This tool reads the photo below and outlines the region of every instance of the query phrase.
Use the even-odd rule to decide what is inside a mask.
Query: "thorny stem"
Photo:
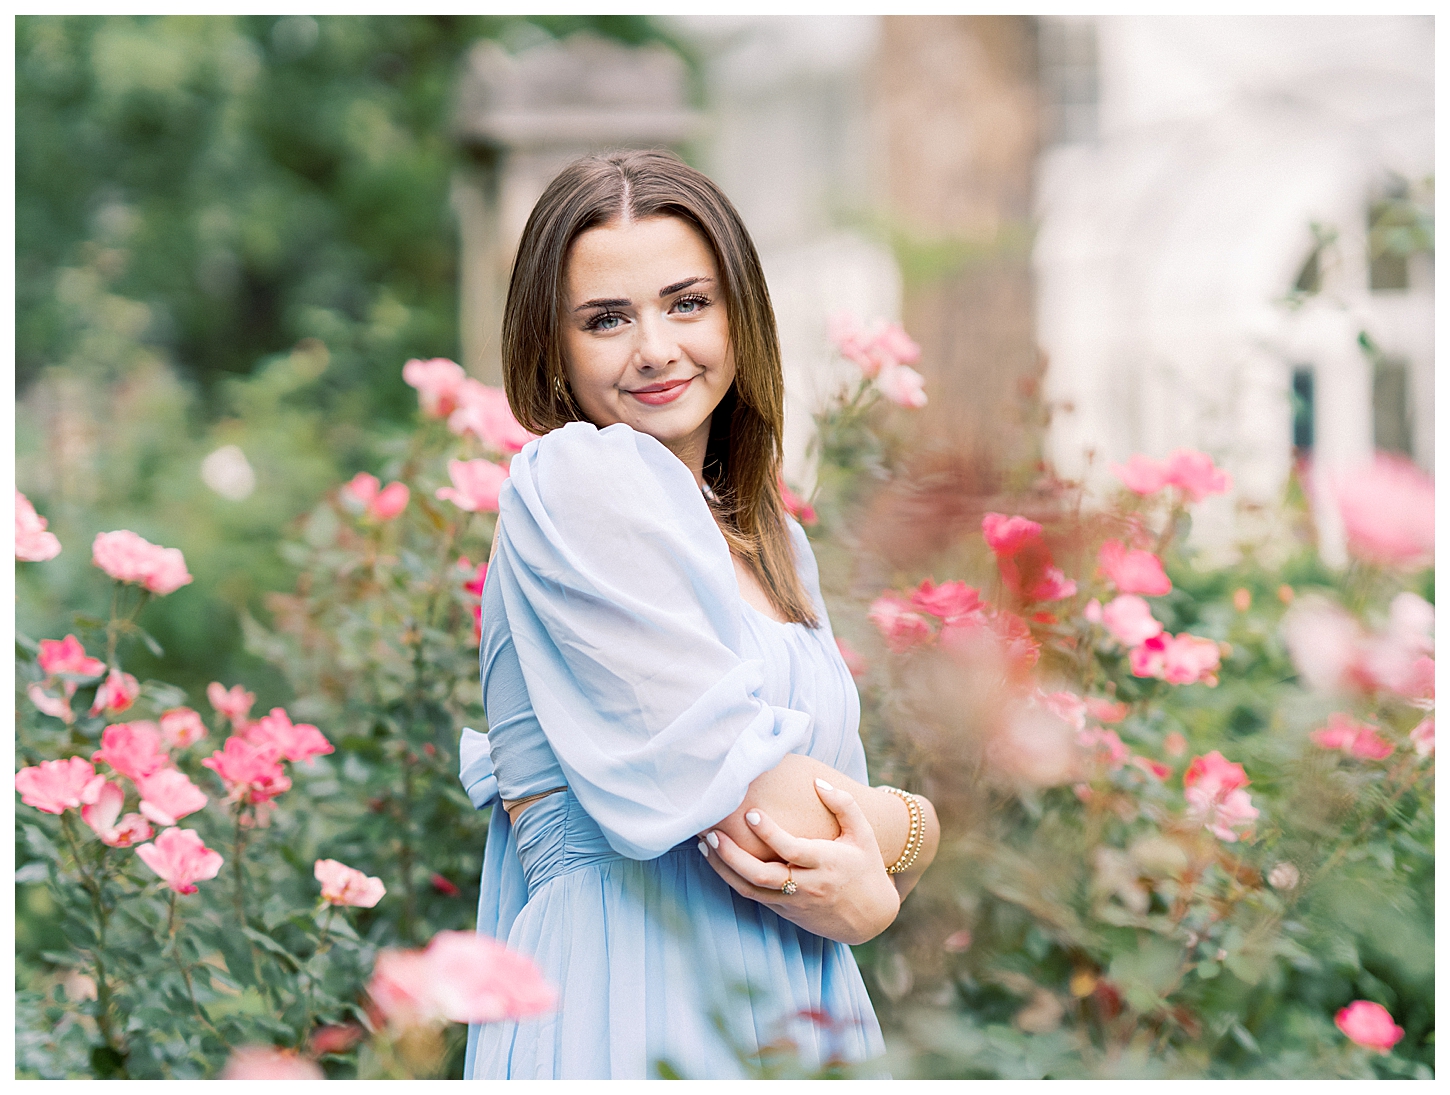
[[[222,1036],[201,1008],[196,996],[189,965],[184,962],[181,956],[177,936],[176,913],[176,892],[170,894],[167,931],[171,955],[184,981],[191,1004],[198,1019],[212,1034],[220,1039]]]
[[[107,976],[104,958],[106,929],[109,919],[100,883],[86,867],[74,829],[74,822],[68,812],[61,815],[62,830],[71,850],[83,887],[90,897],[96,922],[96,946],[91,952],[97,992],[97,1025],[106,1045],[121,1059],[121,1077],[129,1078],[125,1065],[127,1053],[124,1045],[117,1037],[113,1022],[115,1007],[113,992]]]
[[[307,975],[305,1002],[305,1014],[300,1030],[297,1046],[299,1050],[303,1048],[312,1030],[315,1015],[314,998],[314,990],[318,976],[309,968]],[[309,965],[315,962],[330,949],[329,933],[331,921],[336,911],[336,906],[328,903],[326,916],[320,930],[318,941]]]

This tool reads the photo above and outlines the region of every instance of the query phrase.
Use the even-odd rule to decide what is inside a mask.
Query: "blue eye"
[[[689,315],[698,313],[710,304],[709,298],[701,295],[693,295],[680,298],[674,305],[674,311],[678,314]]]
[[[610,331],[615,329],[624,322],[624,317],[617,313],[611,312],[605,312],[592,317],[586,325],[586,329],[593,331]]]

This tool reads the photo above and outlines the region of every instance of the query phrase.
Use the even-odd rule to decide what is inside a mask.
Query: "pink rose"
[[[344,499],[363,510],[366,516],[373,521],[384,522],[397,517],[406,507],[410,497],[409,487],[401,482],[394,482],[380,488],[380,480],[368,473],[360,472],[340,490]]]
[[[1064,691],[1045,693],[1039,691],[1035,696],[1039,703],[1079,731],[1084,731],[1087,707],[1082,698],[1072,693]]]
[[[1219,751],[1215,750],[1207,754],[1196,757],[1191,761],[1184,775],[1185,788],[1199,788],[1211,796],[1218,797],[1231,791],[1251,784],[1241,764],[1227,761]]]
[[[1415,570],[1433,562],[1434,536],[1434,481],[1408,459],[1377,452],[1371,465],[1330,477],[1331,490],[1339,505],[1344,524],[1349,552],[1358,558],[1380,565]]]
[[[201,761],[202,765],[211,769],[222,779],[229,801],[243,801],[254,805],[264,803],[291,788],[291,782],[278,761],[280,755],[276,746],[271,744],[257,744],[234,735],[227,738],[222,749]]]
[[[386,891],[382,881],[332,859],[318,859],[314,866],[314,877],[321,883],[322,899],[333,905],[371,908],[375,906]]]
[[[1229,762],[1216,750],[1193,759],[1184,774],[1185,797],[1189,807],[1188,816],[1201,823],[1216,836],[1227,842],[1235,842],[1257,817],[1259,812],[1252,806],[1248,793],[1241,789],[1250,783],[1241,765]]]
[[[910,606],[946,621],[954,620],[981,612],[984,606],[978,590],[959,580],[950,580],[936,585],[928,578],[910,595]]]
[[[129,723],[118,723],[106,727],[102,733],[101,748],[92,755],[92,761],[103,761],[119,774],[137,782],[170,764],[170,759],[163,746],[159,730],[155,723],[146,720]]]
[[[1130,753],[1115,731],[1098,728],[1093,728],[1080,731],[1077,736],[1078,744],[1096,755],[1097,759],[1110,770],[1121,768],[1129,759]]]
[[[293,724],[284,708],[274,707],[268,715],[261,718],[243,732],[243,736],[250,742],[275,748],[276,752],[290,761],[299,762],[314,756],[330,754],[335,749],[315,725],[307,724]]]
[[[187,569],[180,549],[165,548],[152,544],[129,529],[97,534],[93,546],[93,563],[117,581],[139,584],[156,595],[166,595],[193,580]]]
[[[1197,503],[1209,495],[1225,493],[1232,488],[1232,480],[1228,473],[1215,468],[1211,457],[1199,451],[1181,448],[1169,454],[1164,466],[1166,482],[1182,490],[1187,501]]]
[[[499,492],[509,473],[507,468],[484,459],[477,459],[468,461],[450,460],[448,468],[453,487],[439,488],[435,493],[438,499],[451,501],[461,509],[470,512],[484,511],[497,512]]]
[[[1166,466],[1140,453],[1131,456],[1126,465],[1110,465],[1109,470],[1120,479],[1129,490],[1140,495],[1149,495],[1162,489],[1168,484],[1168,475]]]
[[[219,1078],[226,1080],[281,1081],[299,1080],[303,1081],[327,1079],[324,1072],[317,1063],[291,1050],[281,1049],[274,1046],[246,1045],[233,1049]]]
[[[1163,679],[1172,684],[1205,683],[1211,687],[1217,685],[1218,679],[1216,672],[1220,664],[1220,647],[1212,640],[1184,633],[1171,637],[1166,647],[1164,656]]]
[[[1281,621],[1281,633],[1298,673],[1308,686],[1319,691],[1390,692],[1416,703],[1433,697],[1433,659],[1428,656],[1433,649],[1434,608],[1413,593],[1401,593],[1392,601],[1388,623],[1383,631],[1369,635],[1351,613],[1322,597],[1309,595],[1297,599]]]
[[[1130,758],[1130,763],[1157,781],[1163,782],[1172,774],[1172,770],[1168,765],[1156,760],[1135,755]]]
[[[75,716],[69,702],[69,696],[74,687],[73,683],[67,682],[64,696],[53,696],[38,683],[32,682],[27,687],[27,694],[36,708],[44,714],[61,719],[68,724],[74,721]]]
[[[207,736],[207,729],[200,715],[186,706],[165,711],[159,716],[159,725],[163,740],[168,749],[184,749]]]
[[[224,863],[222,855],[205,846],[200,836],[195,831],[168,827],[153,842],[140,845],[136,850],[137,856],[177,893],[185,895],[197,892],[196,882],[215,878]]]
[[[1419,757],[1424,758],[1434,753],[1434,718],[1431,716],[1424,719],[1410,732],[1409,739]]]
[[[466,379],[460,388],[458,408],[449,416],[448,427],[455,434],[472,433],[490,450],[506,455],[518,452],[536,436],[526,430],[514,417],[503,389],[484,385],[475,380]]]
[[[114,847],[130,847],[152,837],[152,829],[143,816],[134,813],[127,815],[117,823],[124,801],[124,793],[121,786],[105,781],[95,803],[82,806],[81,811],[82,820],[96,833],[104,844]]]
[[[1395,1024],[1391,1015],[1382,1005],[1364,1000],[1358,1000],[1336,1013],[1335,1024],[1342,1033],[1353,1042],[1363,1047],[1377,1050],[1382,1054],[1388,1054],[1391,1049],[1404,1035],[1403,1028]]]
[[[1076,734],[1071,725],[1045,707],[1021,705],[1008,712],[987,743],[984,758],[989,768],[1009,780],[1039,787],[1058,786],[1080,778],[1080,755],[1076,746]]]
[[[865,677],[869,671],[868,662],[842,639],[837,636],[836,641],[837,647],[848,670],[853,678],[860,679]]]
[[[1101,570],[1117,588],[1120,593],[1131,594],[1162,595],[1171,591],[1172,585],[1156,555],[1147,551],[1128,549],[1121,541],[1109,540],[1102,545],[1099,552],[1099,565]]]
[[[1163,745],[1165,753],[1172,757],[1182,756],[1187,750],[1187,740],[1179,731],[1170,731],[1164,738]]]
[[[931,628],[923,617],[912,610],[911,602],[894,592],[887,592],[874,601],[868,611],[868,617],[878,628],[892,651],[900,653],[931,638]]]
[[[903,364],[889,363],[882,367],[875,379],[875,386],[882,395],[891,402],[906,408],[919,409],[927,404],[928,398],[924,391],[924,378],[912,368]]]
[[[447,418],[458,405],[461,389],[467,377],[462,367],[450,360],[441,358],[428,360],[412,359],[405,363],[402,372],[404,382],[418,390],[421,413],[430,418]]]
[[[1029,590],[1026,599],[1033,601],[1048,601],[1064,599],[1075,595],[1077,587],[1074,580],[1067,579],[1063,571],[1055,566],[1046,566],[1041,577]]]
[[[141,797],[140,811],[146,817],[162,826],[175,825],[182,818],[203,808],[208,800],[206,794],[178,769],[168,767],[135,781]]]
[[[464,590],[474,596],[481,597],[486,580],[488,568],[487,562],[479,563],[476,568],[465,558],[460,558],[459,563],[460,568],[471,572],[471,577],[463,586]]]
[[[254,694],[245,690],[241,685],[235,685],[229,691],[218,682],[213,682],[208,685],[207,691],[208,701],[219,714],[229,719],[234,729],[240,729],[246,725],[250,709],[255,700]]]
[[[1103,723],[1116,723],[1122,721],[1128,714],[1130,709],[1128,704],[1112,701],[1097,697],[1087,697],[1084,702],[1087,714],[1094,719]]]
[[[878,318],[868,329],[850,311],[841,311],[828,318],[827,329],[828,337],[843,356],[857,365],[867,379],[876,378],[883,369],[900,364],[911,364],[920,359],[920,348],[899,325]]]
[[[1164,627],[1152,614],[1148,603],[1137,595],[1124,594],[1117,597],[1102,609],[1102,622],[1111,635],[1124,646],[1136,646],[1162,633]]]
[[[400,1026],[444,1020],[481,1023],[520,1019],[549,1012],[557,1006],[557,993],[542,977],[534,962],[481,934],[464,931],[441,931],[423,951],[384,950],[379,953],[368,993],[386,1021]]]
[[[1326,749],[1348,752],[1361,728],[1361,724],[1348,715],[1336,712],[1330,715],[1326,726],[1311,732],[1308,738],[1315,744]]]
[[[85,678],[94,678],[106,672],[106,664],[99,659],[87,656],[81,643],[75,636],[68,634],[62,641],[40,639],[38,663],[47,676],[63,674]]]
[[[66,759],[46,761],[34,766],[22,768],[15,776],[15,788],[21,793],[22,803],[52,814],[61,814],[67,809],[88,805],[97,800],[106,781],[103,776],[97,775],[92,765],[81,757],[71,757]]]
[[[985,542],[997,557],[1015,555],[1027,545],[1041,538],[1042,527],[1039,523],[1020,516],[1009,516],[990,512],[983,515],[982,530]]]
[[[22,561],[43,561],[53,558],[61,552],[61,546],[56,536],[47,531],[47,519],[38,515],[33,506],[22,492],[15,490],[15,557]]]
[[[98,688],[89,715],[94,716],[104,713],[108,715],[120,713],[128,709],[140,693],[140,687],[135,677],[113,668]]]
[[[782,475],[778,480],[778,484],[783,505],[787,513],[794,517],[803,525],[813,525],[817,523],[818,517],[812,506],[788,487]]]

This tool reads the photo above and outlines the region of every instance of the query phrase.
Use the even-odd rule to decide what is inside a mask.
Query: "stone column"
[[[687,107],[687,70],[680,56],[659,43],[634,48],[583,33],[510,55],[494,41],[485,40],[472,47],[456,92],[453,132],[468,161],[453,179],[452,205],[460,227],[460,338],[464,368],[487,384],[502,384],[499,333],[510,268],[522,229],[533,206],[552,177],[570,161],[589,152],[632,147],[681,149],[699,128],[699,116]]]

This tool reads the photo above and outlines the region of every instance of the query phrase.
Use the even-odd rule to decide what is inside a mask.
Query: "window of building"
[[[1373,436],[1376,449],[1407,454],[1412,453],[1409,415],[1408,362],[1403,358],[1377,354],[1374,362],[1373,385]]]
[[[1433,193],[1429,185],[1413,188],[1403,179],[1393,176],[1382,188],[1380,197],[1369,204],[1366,214],[1369,288],[1375,292],[1402,291],[1411,288],[1411,255],[1433,252]]]
[[[1042,16],[1037,19],[1039,78],[1043,103],[1044,142],[1048,144],[1087,142],[1096,138],[1098,126],[1099,75],[1096,25],[1089,16]]]
[[[1311,366],[1304,365],[1293,368],[1291,388],[1292,426],[1293,445],[1296,457],[1304,457],[1311,454],[1314,446],[1314,372]]]

